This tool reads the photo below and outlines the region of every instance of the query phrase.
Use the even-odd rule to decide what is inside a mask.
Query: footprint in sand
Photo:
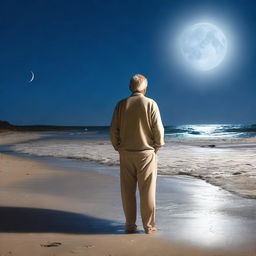
[[[94,245],[85,245],[82,247],[89,248],[94,248],[96,246]]]
[[[61,243],[59,242],[50,242],[46,244],[40,244],[41,247],[56,247],[61,245]]]

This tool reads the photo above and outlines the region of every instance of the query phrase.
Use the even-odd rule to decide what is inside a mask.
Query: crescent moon
[[[34,73],[31,71],[30,71],[32,76],[29,82],[30,84],[34,79]]]

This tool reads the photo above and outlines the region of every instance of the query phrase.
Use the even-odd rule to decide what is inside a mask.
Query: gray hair
[[[133,76],[130,81],[130,85],[129,87],[132,92],[141,91],[146,88],[147,88],[148,83],[147,78],[140,74],[137,74]]]

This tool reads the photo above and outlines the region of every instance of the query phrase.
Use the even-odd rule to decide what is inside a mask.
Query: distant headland
[[[0,132],[7,131],[51,131],[66,130],[81,129],[85,129],[85,126],[66,126],[48,125],[15,125],[11,124],[7,121],[0,120]]]

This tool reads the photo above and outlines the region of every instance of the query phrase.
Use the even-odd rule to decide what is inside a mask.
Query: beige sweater
[[[129,97],[118,102],[115,108],[112,119],[110,130],[110,136],[113,147],[118,151],[134,151],[132,152],[141,151],[156,150],[165,144],[164,141],[164,128],[162,123],[160,114],[159,109],[156,102],[150,98],[146,97],[141,93],[135,92]]]

